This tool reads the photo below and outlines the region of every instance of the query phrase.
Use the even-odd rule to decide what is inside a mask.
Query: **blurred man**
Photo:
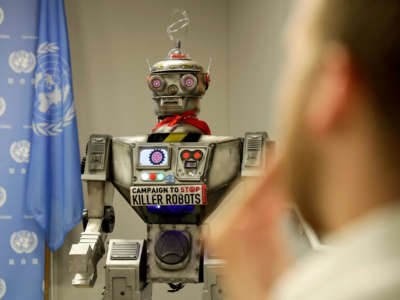
[[[227,259],[226,285],[232,299],[309,300],[345,299],[349,300],[400,299],[400,29],[400,0],[298,0],[298,6],[292,19],[287,38],[288,60],[281,99],[283,108],[284,132],[280,157],[253,194],[243,202],[244,217],[237,210],[221,224],[216,224],[216,233],[210,240],[210,247],[217,251]],[[305,218],[318,234],[333,249],[323,252],[316,252],[293,264],[287,269],[290,253],[278,225],[279,213],[277,208],[281,199],[291,199],[296,203]]]

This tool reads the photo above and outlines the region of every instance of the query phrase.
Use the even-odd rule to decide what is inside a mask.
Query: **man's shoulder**
[[[362,300],[376,299],[383,300],[400,299],[400,205],[396,203],[375,212],[348,227],[331,238],[329,245],[336,245],[328,250],[315,252],[300,260],[280,281],[272,293],[271,300],[318,300],[322,299],[327,300]]]
[[[271,300],[315,300],[319,299],[362,300],[376,299],[383,300],[400,299],[400,241],[398,237],[400,232],[400,223],[397,219],[396,222],[385,222],[375,226],[364,228],[351,233],[346,239],[342,239],[343,243],[339,246],[323,252],[314,252],[298,262],[280,281],[272,293]]]
[[[360,254],[359,257],[353,256],[339,258],[328,255],[320,255],[311,257],[300,263],[289,272],[282,279],[277,285],[269,300],[318,300],[322,299],[327,300],[376,300],[374,299],[385,300],[400,299],[400,253],[397,257],[392,256],[369,260],[364,255]]]

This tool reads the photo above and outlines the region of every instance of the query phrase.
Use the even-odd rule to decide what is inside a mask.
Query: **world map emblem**
[[[21,140],[19,141],[13,142],[10,147],[10,154],[14,161],[18,163],[27,163],[29,162],[30,150],[30,142],[26,140]]]
[[[11,236],[10,241],[10,245],[13,250],[18,254],[23,254],[23,253],[27,254],[31,253],[37,248],[38,244],[38,238],[36,234],[36,233],[24,230],[20,230],[22,231],[14,232]]]
[[[36,58],[34,54],[34,53],[23,50],[19,50],[11,53],[9,57],[9,65],[11,69],[15,72],[19,74],[22,73],[26,73],[26,74],[30,73],[35,69],[36,63]]]
[[[33,118],[32,127],[36,135],[54,136],[63,132],[64,128],[72,124],[75,114],[73,102],[71,81],[71,75],[69,63],[60,53],[60,49],[56,43],[43,42],[39,46],[37,52],[37,67],[35,73],[35,84],[36,94],[34,104]]]
[[[0,117],[5,113],[6,107],[6,102],[4,98],[2,97],[0,97]]]
[[[1,299],[5,296],[6,292],[6,281],[5,283],[4,279],[0,278],[0,299]]]
[[[4,12],[2,8],[0,6],[0,24],[2,24],[4,20]]]
[[[7,197],[7,193],[4,187],[0,186],[0,207],[1,207],[6,203]]]

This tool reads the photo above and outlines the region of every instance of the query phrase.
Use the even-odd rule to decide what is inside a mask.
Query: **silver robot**
[[[75,287],[93,287],[96,279],[98,262],[107,250],[105,270],[105,281],[104,300],[149,300],[152,296],[152,283],[168,283],[173,291],[178,291],[186,283],[203,283],[203,300],[223,300],[223,293],[219,284],[218,270],[223,267],[223,261],[208,256],[200,240],[203,221],[216,209],[225,193],[239,176],[257,176],[256,169],[264,163],[266,151],[272,144],[265,132],[247,133],[244,138],[211,135],[206,123],[197,119],[201,99],[210,84],[210,76],[201,66],[186,55],[177,40],[176,47],[169,51],[167,58],[154,64],[147,79],[148,84],[153,94],[155,109],[159,122],[151,134],[141,136],[119,137],[97,134],[91,135],[87,148],[87,159],[83,167],[82,180],[86,182],[88,191],[88,207],[84,213],[84,231],[81,235],[79,243],[73,245],[70,251],[70,271],[75,274],[72,283]],[[110,239],[105,247],[107,234],[113,231],[115,219],[112,205],[114,188],[118,191],[147,225],[147,238],[143,240]]]

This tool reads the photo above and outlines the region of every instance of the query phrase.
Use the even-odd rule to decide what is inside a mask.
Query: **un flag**
[[[52,250],[59,248],[63,243],[66,233],[72,229],[81,219],[83,204],[82,186],[80,178],[80,158],[76,116],[74,107],[68,37],[63,0],[40,0],[38,36],[35,77],[34,81],[35,91],[32,112],[32,120],[31,157],[28,171],[26,204],[28,209],[45,232],[48,247]]]

